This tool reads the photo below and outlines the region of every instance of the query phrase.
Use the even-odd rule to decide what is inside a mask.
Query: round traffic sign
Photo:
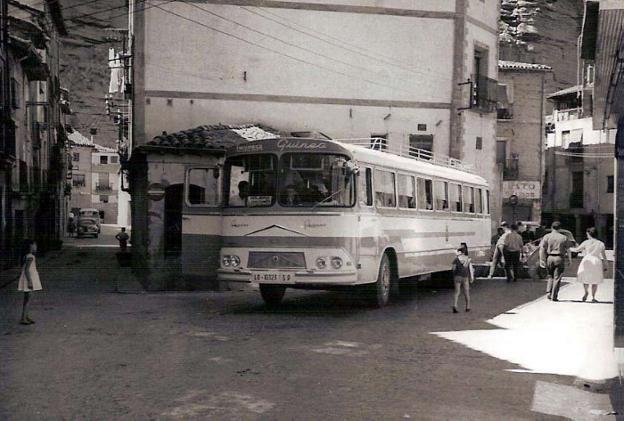
[[[158,201],[163,199],[165,194],[165,188],[162,184],[158,183],[153,183],[148,186],[147,195],[149,199],[154,201]]]

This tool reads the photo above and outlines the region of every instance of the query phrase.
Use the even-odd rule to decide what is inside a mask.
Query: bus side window
[[[486,204],[485,213],[489,215],[490,213],[490,191],[488,190],[486,190]]]
[[[365,171],[359,173],[359,201],[361,206],[373,206],[372,181],[372,172],[371,168],[365,168]]]
[[[448,183],[441,181],[435,181],[435,192],[434,190],[435,197],[435,209],[438,210],[449,211],[448,198]]]
[[[219,174],[212,168],[193,168],[188,171],[187,180],[187,188],[186,192],[187,196],[187,201],[190,205],[201,206],[219,206]]]
[[[474,201],[474,188],[472,187],[464,186],[463,188],[464,212],[470,213],[474,213],[475,212]]]
[[[377,206],[382,207],[389,207],[393,208],[396,207],[395,184],[395,174],[389,171],[375,170],[374,184],[375,190],[375,198]]]
[[[462,212],[462,192],[461,185],[453,183],[449,183],[449,195],[450,207],[451,211],[456,212]]]
[[[428,210],[433,210],[433,184],[432,180],[419,178],[417,179],[418,207],[419,209]]]
[[[475,205],[476,209],[476,213],[480,214],[483,213],[483,204],[482,189],[476,189]]]
[[[400,208],[415,209],[416,207],[416,194],[415,190],[414,177],[406,175],[400,174],[398,176],[398,192],[399,206]]]

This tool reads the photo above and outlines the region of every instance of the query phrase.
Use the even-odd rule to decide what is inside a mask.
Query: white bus
[[[458,160],[438,157],[429,152],[410,148],[400,155],[381,149],[387,146],[381,140],[367,139],[365,145],[329,140],[290,138],[278,138],[244,143],[227,152],[224,167],[220,267],[217,271],[217,280],[257,283],[267,306],[281,303],[286,288],[319,289],[337,289],[352,287],[367,291],[371,304],[381,307],[388,302],[392,283],[403,278],[449,270],[457,248],[465,241],[475,262],[486,261],[490,246],[490,197],[486,180],[470,172]]]

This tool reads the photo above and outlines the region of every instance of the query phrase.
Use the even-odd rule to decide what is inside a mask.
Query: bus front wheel
[[[388,303],[390,294],[392,279],[392,271],[389,256],[385,253],[380,264],[377,280],[376,282],[370,285],[369,298],[369,303],[375,307],[383,307]]]
[[[266,284],[260,284],[259,286],[261,295],[265,303],[269,307],[277,307],[281,302],[283,298],[285,293],[286,287],[280,285]]]

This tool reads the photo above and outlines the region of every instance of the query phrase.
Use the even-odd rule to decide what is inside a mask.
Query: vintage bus
[[[359,142],[293,138],[277,138],[241,144],[227,152],[224,164],[220,264],[217,280],[257,283],[265,303],[274,306],[280,303],[287,288],[320,289],[356,288],[365,292],[371,304],[381,307],[388,302],[392,284],[402,278],[447,271],[461,242],[466,242],[474,261],[486,261],[490,245],[490,194],[485,179],[469,171],[461,162],[420,150],[389,151],[381,139],[366,139],[363,145]]]

